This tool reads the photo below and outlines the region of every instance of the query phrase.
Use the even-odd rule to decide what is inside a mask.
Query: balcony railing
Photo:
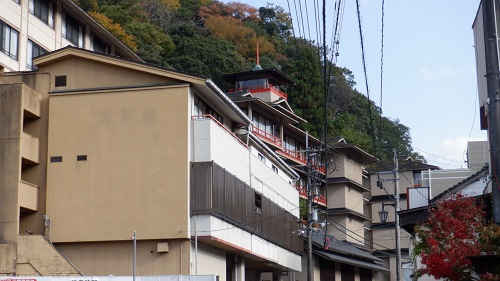
[[[279,137],[275,136],[272,134],[265,131],[254,126],[252,128],[252,132],[258,136],[269,142],[279,147],[282,147],[282,141]]]
[[[313,202],[321,205],[326,206],[326,197],[322,195],[315,195],[313,198]],[[297,184],[296,188],[299,192],[299,194],[302,198],[307,199],[308,197],[307,189],[298,185]]]
[[[283,154],[288,157],[304,165],[307,163],[306,158],[303,153],[296,151],[284,148],[280,151],[278,151],[278,153]]]
[[[216,123],[218,126],[224,130],[229,134],[242,145],[247,148],[249,147],[239,138],[232,132],[226,127],[211,115],[209,114],[205,114],[203,115],[194,115],[193,114],[192,119],[209,119]]]
[[[271,92],[287,100],[288,96],[288,95],[275,86],[271,85],[270,83],[269,87],[259,86],[245,87],[241,88],[229,89],[228,91],[229,93],[240,92],[247,90],[252,93],[269,92]]]
[[[314,170],[315,170],[325,175],[326,173],[326,168],[325,166],[318,163],[314,162],[312,166]]]
[[[256,191],[248,185],[215,163],[213,162],[196,162],[191,164],[191,215],[210,215],[223,220],[237,227],[260,237],[272,243],[296,253],[302,253],[303,243],[301,238],[294,233],[297,226],[297,218],[290,212],[282,208],[278,205],[262,194],[258,203],[259,207],[257,210]]]

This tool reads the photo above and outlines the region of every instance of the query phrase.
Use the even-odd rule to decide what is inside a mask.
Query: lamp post
[[[396,151],[394,151],[394,160],[395,168],[393,172],[394,176],[394,182],[393,203],[388,203],[382,202],[382,209],[379,213],[379,217],[381,222],[387,222],[388,215],[388,211],[385,210],[384,206],[393,206],[395,211],[394,210],[395,216],[395,222],[396,256],[396,281],[401,281],[401,257],[400,234],[400,227],[399,216],[397,212],[399,209],[400,198],[399,195],[399,171],[398,162],[397,158]]]

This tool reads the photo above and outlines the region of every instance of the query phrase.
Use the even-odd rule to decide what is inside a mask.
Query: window
[[[33,70],[34,68],[33,62],[33,58],[37,57],[44,54],[48,52],[48,51],[37,44],[30,40],[28,40],[28,46],[27,53],[28,51],[27,60],[27,67],[29,70]]]
[[[208,114],[212,116],[222,124],[223,124],[223,117],[221,116],[206,103],[200,98],[196,95],[195,94],[194,101],[193,115],[197,116],[202,115]]]
[[[261,131],[263,131],[274,136],[275,134],[275,123],[270,120],[259,114],[254,112],[252,118],[255,127],[256,127]]]
[[[77,161],[87,161],[87,155],[77,155]]]
[[[262,212],[262,195],[258,193],[255,193],[255,209],[256,213],[261,214]]]
[[[278,173],[278,169],[273,163],[272,167],[273,173],[274,171],[277,175]]]
[[[63,160],[62,156],[54,156],[50,157],[50,162],[54,163],[55,162],[62,162]]]
[[[237,84],[239,89],[247,89],[245,88],[253,89],[268,88],[268,82],[266,78],[260,78],[258,79],[246,80],[238,81]]]
[[[54,9],[53,4],[51,1],[47,0],[29,0],[29,9],[30,13],[34,15],[46,24],[50,26],[52,29],[54,26]]]
[[[422,184],[422,173],[420,172],[414,172],[414,186],[421,186]]]
[[[62,87],[67,85],[67,76],[55,76],[55,87]]]
[[[91,44],[91,49],[96,52],[107,54],[109,53],[108,48],[108,46],[101,40],[97,37],[93,35],[92,37]]]
[[[266,163],[266,158],[260,153],[258,153],[258,158],[262,163]]]
[[[20,0],[13,0],[15,3],[20,4]]]
[[[1,41],[0,50],[12,58],[17,60],[18,58],[18,39],[19,35],[18,31],[14,30],[13,28],[1,21],[0,22],[0,37]]]
[[[65,13],[63,13],[63,20],[62,31],[63,37],[75,45],[81,48],[83,47],[83,33],[81,25],[73,18]]]

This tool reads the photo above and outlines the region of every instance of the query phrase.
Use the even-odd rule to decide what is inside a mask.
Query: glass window
[[[65,38],[72,43],[77,46],[81,48],[83,48],[83,31],[81,26],[75,19],[68,15],[64,13],[63,14],[63,18],[62,33]]]
[[[108,46],[101,40],[97,37],[96,36],[92,36],[91,45],[91,49],[96,52],[107,54],[109,53],[108,48]]]
[[[33,64],[33,58],[44,54],[48,52],[48,51],[37,44],[30,40],[28,40],[28,48],[27,53],[28,51],[27,58],[27,67],[29,70],[33,70],[35,68]]]
[[[207,114],[212,116],[213,117],[222,124],[223,124],[223,117],[221,116],[207,104],[200,98],[196,95],[195,94],[194,102],[193,115],[198,116]]]
[[[256,127],[260,130],[272,135],[275,135],[275,123],[259,114],[254,112],[252,117],[255,128]]]
[[[47,0],[29,0],[29,9],[30,13],[34,15],[52,28],[54,27],[54,9],[53,4],[51,1]]]
[[[0,37],[1,39],[0,50],[12,58],[17,60],[18,58],[18,39],[19,35],[18,31],[14,30],[13,28],[1,21],[0,22]]]
[[[260,153],[258,153],[258,159],[263,163],[267,162],[266,161],[266,158]]]
[[[278,169],[273,163],[272,167],[273,173],[274,171],[277,175],[278,173]]]

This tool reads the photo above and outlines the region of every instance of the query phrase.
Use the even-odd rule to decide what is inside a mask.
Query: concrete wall
[[[188,168],[187,145],[188,132],[187,87],[143,89],[139,92],[129,91],[102,92],[86,94],[54,95],[50,97],[49,143],[48,150],[49,157],[62,157],[62,162],[48,163],[48,187],[47,212],[52,222],[50,237],[54,242],[128,240],[135,229],[141,233],[141,239],[162,239],[187,237],[189,209],[188,204]],[[87,161],[77,161],[77,155],[87,155]]]
[[[129,239],[126,241],[121,241],[78,243],[60,243],[56,246],[82,271],[84,275],[102,275],[129,276],[133,275],[133,241]],[[188,240],[181,239],[161,240],[141,240],[141,232],[137,232],[137,266],[136,264],[137,275],[184,275],[191,274],[189,266],[190,255],[189,250],[190,245]],[[164,243],[168,241],[168,252],[158,252],[158,243]]]

